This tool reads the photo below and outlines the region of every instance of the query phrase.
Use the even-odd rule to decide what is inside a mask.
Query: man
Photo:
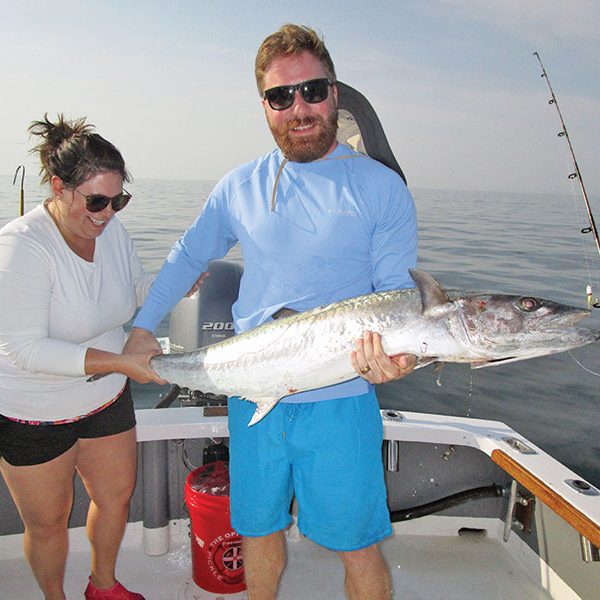
[[[399,176],[379,163],[337,143],[337,94],[335,70],[327,49],[312,29],[289,24],[265,39],[256,56],[256,78],[266,117],[278,148],[247,165],[235,169],[217,184],[198,219],[174,246],[134,324],[128,348],[139,348],[154,341],[150,334],[213,258],[222,257],[238,241],[244,257],[244,271],[233,313],[238,333],[263,323],[283,307],[300,311],[369,292],[413,286],[407,270],[416,263],[416,220],[413,200]],[[339,553],[346,570],[346,591],[351,600],[391,598],[390,576],[376,544],[391,533],[381,459],[382,426],[373,384],[400,378],[413,370],[416,358],[405,355],[390,357],[383,352],[379,335],[366,332],[349,359],[360,376],[350,382],[285,397],[260,423],[247,427],[255,405],[235,397],[229,400],[231,505],[233,527],[242,535],[246,578],[250,600],[274,599],[286,560],[284,531],[290,522],[289,508],[293,494],[298,500],[298,527],[308,538]]]

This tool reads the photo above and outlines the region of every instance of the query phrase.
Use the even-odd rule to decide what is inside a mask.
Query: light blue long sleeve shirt
[[[197,219],[173,247],[133,325],[153,331],[190,288],[210,260],[223,257],[236,242],[240,243],[244,264],[238,299],[232,308],[236,332],[242,332],[266,322],[281,307],[302,311],[340,300],[376,291],[414,287],[407,269],[416,266],[417,254],[416,212],[412,197],[401,178],[393,171],[376,161],[339,144],[336,149],[323,159],[308,163],[286,162],[279,149],[232,171],[217,184]],[[287,397],[291,402],[312,401],[361,394],[369,390],[369,384],[360,377],[351,381]]]

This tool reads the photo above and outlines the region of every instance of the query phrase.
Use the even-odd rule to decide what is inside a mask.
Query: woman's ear
[[[63,180],[55,175],[51,177],[50,183],[53,197],[61,198],[64,191],[65,187]]]

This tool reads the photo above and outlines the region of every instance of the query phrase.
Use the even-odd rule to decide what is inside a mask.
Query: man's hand
[[[356,341],[355,349],[351,354],[352,365],[358,375],[373,384],[385,383],[403,378],[414,370],[416,363],[416,356],[409,354],[402,354],[390,356],[385,353],[382,346],[380,334],[365,331],[362,338]]]
[[[187,291],[186,297],[190,297],[196,293],[199,289],[206,279],[210,274],[208,271],[206,271],[202,273],[201,274],[188,292]]]

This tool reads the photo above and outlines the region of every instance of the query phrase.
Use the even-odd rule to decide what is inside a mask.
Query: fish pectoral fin
[[[251,426],[257,423],[269,413],[277,403],[281,397],[266,397],[262,398],[246,398],[255,403],[257,407],[248,425]]]
[[[435,356],[417,356],[417,362],[416,360],[415,370],[418,369],[422,368],[429,365],[433,363],[439,362],[439,357]]]
[[[493,359],[474,361],[470,363],[472,369],[477,369],[509,363],[518,361],[523,359],[518,357],[507,357],[505,358],[497,359]]]

